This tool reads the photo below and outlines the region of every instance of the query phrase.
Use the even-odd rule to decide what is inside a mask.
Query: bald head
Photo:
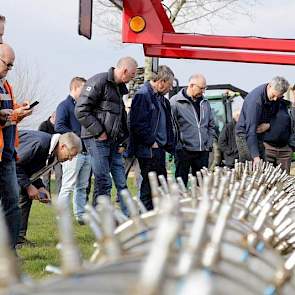
[[[117,63],[116,67],[114,71],[114,75],[116,83],[128,83],[129,81],[135,77],[137,66],[138,65],[136,60],[134,58],[130,57],[122,57]]]
[[[15,58],[15,54],[13,49],[7,44],[0,44],[0,79],[4,78],[7,75],[8,71],[12,69]]]
[[[188,87],[187,89],[187,93],[190,97],[195,98],[201,97],[205,91],[207,86],[205,77],[201,74],[193,74],[189,79]]]

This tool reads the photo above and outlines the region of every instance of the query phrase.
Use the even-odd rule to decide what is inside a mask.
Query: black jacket
[[[51,122],[49,117],[47,120],[42,122],[39,127],[38,130],[41,131],[51,134],[54,134],[55,133],[54,126]]]
[[[82,126],[81,134],[81,138],[98,137],[105,131],[109,138],[118,143],[122,143],[126,142],[128,137],[127,116],[122,98],[122,96],[128,93],[128,91],[124,83],[116,84],[114,80],[114,68],[110,68],[108,72],[100,73],[89,79],[85,84],[75,108],[75,114]]]
[[[30,177],[35,173],[41,170],[46,164],[50,147],[51,139],[52,135],[44,132],[39,131],[27,130],[21,130],[19,133],[19,146],[17,150],[18,155],[19,159],[16,164],[16,169],[18,182],[21,188],[25,188],[30,185]],[[44,187],[41,179],[37,179],[33,184],[36,188]],[[51,160],[54,161],[54,155]]]
[[[231,122],[226,124],[223,128],[221,132],[218,140],[218,144],[220,149],[223,154],[224,159],[225,161],[225,165],[229,167],[233,167],[234,165],[235,159],[238,159],[239,157],[238,151],[235,138],[235,131],[236,123],[237,122],[233,121]]]
[[[270,123],[270,129],[265,132],[264,139],[265,142],[275,147],[283,147],[287,145],[289,141],[289,138],[291,134],[291,120],[288,109],[286,100],[280,100],[279,105],[279,109],[275,116],[271,118]]]

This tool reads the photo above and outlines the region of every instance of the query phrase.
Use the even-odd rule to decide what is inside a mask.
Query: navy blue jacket
[[[279,106],[279,102],[269,101],[267,95],[266,89],[268,84],[264,84],[259,86],[250,92],[245,98],[239,119],[236,125],[236,134],[241,135],[246,137],[247,144],[252,157],[253,158],[259,156],[258,144],[258,140],[263,140],[263,134],[257,134],[256,131],[258,125],[262,123],[270,123],[271,118],[275,115],[277,111]]]
[[[159,122],[160,111],[157,98],[158,94],[154,92],[149,82],[146,82],[136,93],[133,99],[129,116],[130,122],[129,120],[130,134],[129,143],[128,156],[134,155],[143,158],[152,158],[152,146],[156,140],[157,130]],[[165,108],[167,136],[167,144],[163,147],[167,152],[172,152],[174,148],[174,137],[171,113],[171,109],[169,101],[164,97]]]
[[[272,118],[271,117],[270,125],[270,129],[266,131],[264,137],[264,141],[275,147],[283,147],[287,145],[289,141],[289,138],[291,134],[291,119],[289,113],[287,104],[289,103],[281,99],[279,106],[279,109],[276,115]]]
[[[69,132],[73,132],[80,137],[81,133],[81,125],[77,118],[76,117],[74,112],[75,110],[75,106],[76,102],[73,97],[69,95],[69,96],[58,105],[56,112],[55,131],[58,133],[63,134]]]
[[[21,188],[27,188],[30,184],[30,177],[35,173],[39,171],[44,167],[45,167],[49,152],[51,139],[52,135],[41,131],[27,130],[21,130],[19,133],[19,146],[17,149],[19,159],[16,163],[16,169],[18,182]],[[41,179],[37,179],[33,184],[36,188],[44,187]],[[54,160],[54,157],[51,159]]]

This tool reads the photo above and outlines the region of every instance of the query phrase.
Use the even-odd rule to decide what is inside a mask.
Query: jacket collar
[[[177,93],[177,101],[192,102],[193,102],[192,98],[189,97],[186,93],[186,91],[187,87],[183,88]],[[202,99],[203,100],[207,100],[203,95],[199,98],[201,102]]]
[[[125,84],[126,83],[121,83],[117,84],[115,81],[114,76],[114,67],[111,67],[108,71],[108,75],[107,80],[111,83],[117,86],[118,86],[119,89],[121,94],[124,95],[128,94],[128,90]]]

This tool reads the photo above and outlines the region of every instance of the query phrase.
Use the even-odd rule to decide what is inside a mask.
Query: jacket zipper
[[[198,126],[198,131],[200,144],[200,148],[199,148],[201,152],[201,142],[202,144],[200,129],[200,122],[198,120],[196,112],[192,103],[190,102],[188,103],[190,103],[193,110],[194,115]],[[201,116],[201,111],[200,113],[200,118]]]

